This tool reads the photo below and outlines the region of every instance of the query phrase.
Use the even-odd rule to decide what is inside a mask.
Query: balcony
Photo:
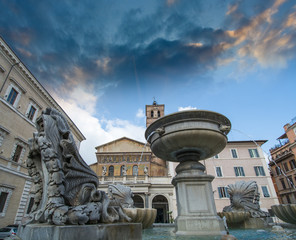
[[[292,153],[290,150],[286,150],[284,151],[279,153],[272,157],[273,161],[277,161],[276,162],[284,159],[293,154]]]
[[[285,146],[289,144],[289,139],[285,139],[285,140],[280,143],[282,144],[277,144],[269,150],[271,154],[275,151],[281,148],[286,147],[288,146]]]

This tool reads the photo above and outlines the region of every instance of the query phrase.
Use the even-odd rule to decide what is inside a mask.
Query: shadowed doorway
[[[166,198],[167,197],[165,197],[161,195],[158,195],[154,197],[152,201],[152,208],[158,209],[157,210],[157,215],[155,221],[155,223],[169,223],[169,218],[168,214],[169,210],[168,202]]]
[[[141,196],[137,195],[135,195],[132,197],[134,202],[134,207],[139,208],[144,208],[144,202]]]

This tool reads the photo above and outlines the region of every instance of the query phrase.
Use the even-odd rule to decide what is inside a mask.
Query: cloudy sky
[[[211,0],[207,1],[185,0],[151,0],[147,1],[131,0],[97,1],[93,0],[75,1],[60,1],[56,0],[40,1],[29,0],[25,1],[0,0],[0,34],[34,75],[64,109],[88,139],[81,144],[81,153],[87,163],[95,163],[94,147],[124,136],[144,142],[145,120],[145,104],[152,104],[154,97],[159,104],[165,104],[165,113],[169,114],[185,108],[205,109],[222,113],[232,121],[232,130],[229,134],[229,140],[269,140],[263,147],[266,152],[277,142],[277,138],[284,133],[283,126],[295,117],[296,71],[296,2],[292,0],[247,0]]]

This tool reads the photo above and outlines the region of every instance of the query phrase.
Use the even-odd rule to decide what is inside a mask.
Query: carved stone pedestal
[[[142,227],[140,223],[115,223],[111,224],[105,224],[83,225],[71,225],[59,226],[43,224],[30,224],[25,226],[21,226],[20,232],[17,234],[24,240],[42,240],[46,239],[57,240],[75,240],[88,239],[105,240],[109,239],[116,240],[135,240],[142,239]]]
[[[173,178],[172,183],[176,188],[178,212],[178,216],[176,220],[176,235],[197,235],[201,236],[208,235],[206,236],[212,235],[213,236],[226,234],[223,221],[217,214],[213,194],[211,183],[214,177],[210,175],[206,175],[204,172],[205,168],[202,164],[196,161],[186,161],[179,164],[176,169],[177,175]]]

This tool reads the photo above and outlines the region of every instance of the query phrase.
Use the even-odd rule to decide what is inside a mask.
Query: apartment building
[[[269,163],[271,174],[278,197],[281,204],[296,203],[296,157],[296,117],[291,122],[284,125],[284,129],[285,133],[278,138],[279,144],[270,149],[271,158]]]
[[[31,188],[32,182],[28,174],[26,166],[26,159],[29,151],[28,144],[28,139],[32,138],[33,134],[36,130],[35,125],[35,121],[42,111],[49,107],[55,108],[64,114],[70,126],[78,147],[81,141],[86,139],[77,127],[57,103],[38,81],[19,58],[8,44],[0,36],[0,134],[0,228],[9,224],[20,223],[24,217],[28,214],[33,203],[32,192]]]
[[[256,181],[258,186],[258,191],[260,195],[260,203],[261,209],[267,211],[275,204],[279,204],[269,171],[268,166],[261,147],[267,140],[258,140],[254,141],[228,141],[224,150],[212,158],[205,160],[205,164],[207,173],[216,177],[215,178],[212,183],[212,184],[216,206],[218,212],[222,211],[224,206],[230,205],[229,197],[227,191],[227,185],[240,181]]]

